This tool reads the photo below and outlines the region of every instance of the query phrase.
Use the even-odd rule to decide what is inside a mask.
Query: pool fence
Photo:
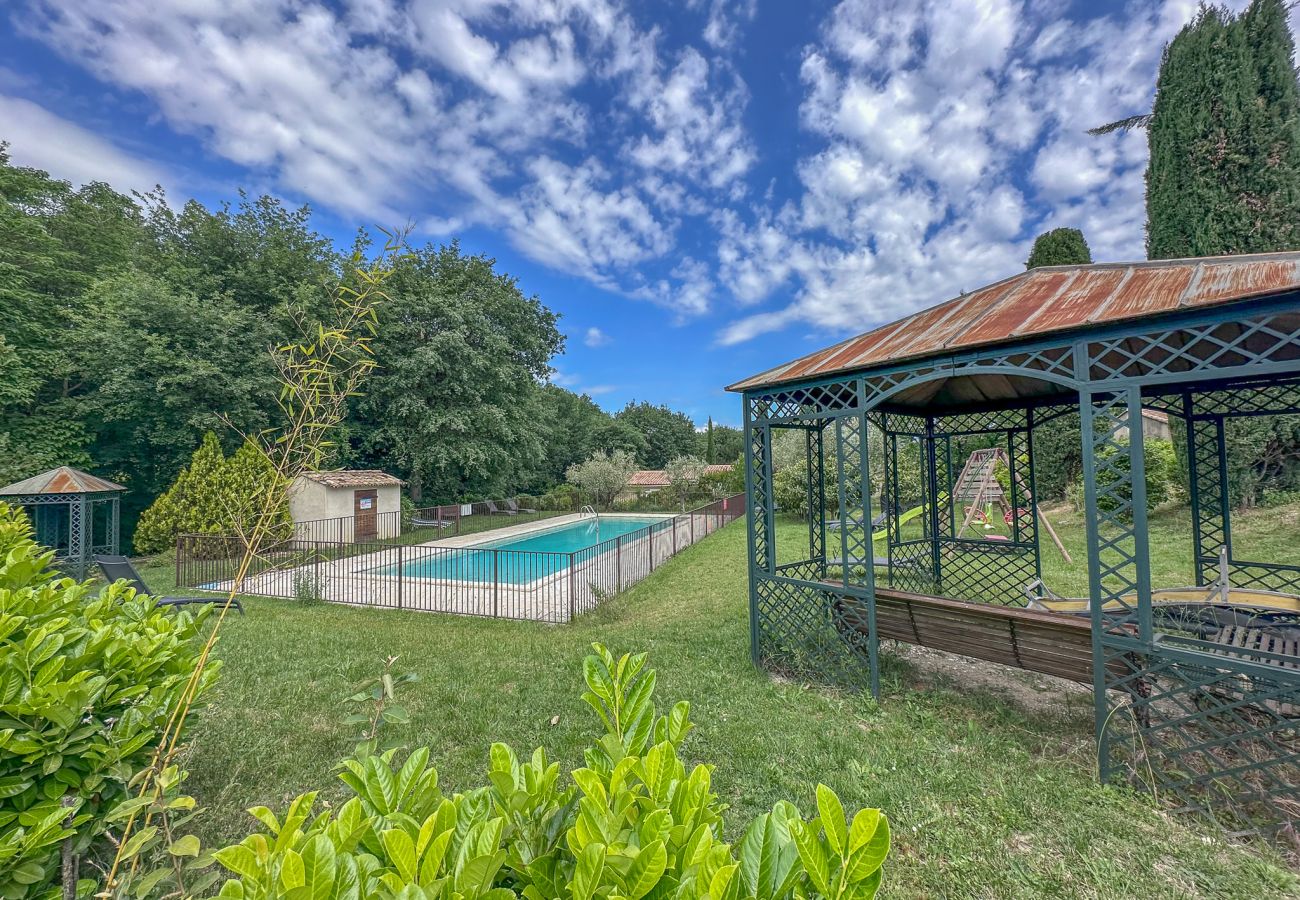
[[[477,504],[451,505],[420,510],[404,522],[380,523],[375,532],[393,536],[374,540],[342,540],[356,534],[354,523],[331,520],[297,523],[289,534],[270,544],[253,560],[240,588],[242,594],[375,607],[566,623],[643,579],[674,555],[745,514],[745,496],[737,493],[678,515],[668,515],[648,526],[573,552],[521,550],[465,545],[464,537],[482,532],[482,540],[496,542],[503,536],[523,538],[551,527],[592,519],[580,514],[525,510],[506,512],[506,505],[494,503],[496,513],[476,509]],[[242,560],[242,547],[236,539],[218,534],[185,534],[176,539],[176,579],[178,587],[223,592],[230,591]]]

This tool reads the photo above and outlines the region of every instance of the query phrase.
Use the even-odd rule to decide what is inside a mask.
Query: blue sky
[[[1059,225],[1082,227],[1098,261],[1142,257],[1144,135],[1086,136],[1085,128],[1148,109],[1162,45],[1196,12],[1195,0],[1117,4],[1054,0],[772,2],[705,0],[625,4],[610,0],[10,0],[0,32],[0,135],[17,161],[74,181],[105,180],[124,190],[162,184],[172,196],[214,203],[243,188],[313,205],[317,227],[345,244],[358,226],[414,223],[417,241],[460,237],[467,250],[489,254],[562,317],[569,344],[554,379],[614,410],[637,398],[738,425],[740,403],[721,388],[741,377],[1022,269],[1034,234]]]

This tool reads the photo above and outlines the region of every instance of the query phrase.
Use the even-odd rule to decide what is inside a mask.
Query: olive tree
[[[627,484],[637,468],[635,457],[626,450],[615,450],[611,452],[597,451],[584,461],[569,466],[565,474],[566,480],[591,496],[598,507],[609,508],[617,495]]]
[[[680,503],[684,513],[689,495],[696,489],[706,469],[706,465],[704,461],[694,455],[682,455],[674,458],[666,466],[665,473],[668,479],[672,493]]]

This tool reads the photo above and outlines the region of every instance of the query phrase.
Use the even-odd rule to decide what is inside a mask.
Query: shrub
[[[1156,438],[1145,438],[1143,444],[1147,507],[1149,511],[1174,498],[1178,491],[1177,473],[1179,464],[1172,441]],[[1121,502],[1130,503],[1132,498],[1131,485],[1126,481],[1112,493],[1104,494],[1110,485],[1118,481],[1129,470],[1128,443],[1125,439],[1117,445],[1102,447],[1096,455],[1096,463],[1100,509],[1108,512],[1118,508]],[[1067,498],[1076,509],[1084,509],[1085,499],[1082,482],[1068,486]]]
[[[580,493],[576,486],[569,484],[561,484],[550,489],[539,498],[539,508],[548,511],[575,511],[581,506]]]
[[[0,503],[0,895],[5,899],[44,896],[59,879],[61,843],[70,839],[73,853],[83,855],[107,828],[105,817],[124,795],[133,776],[150,763],[157,741],[194,671],[203,645],[199,633],[206,611],[164,610],[119,583],[94,594],[91,584],[56,577],[50,568],[53,554],[40,550],[22,513]],[[199,687],[203,690],[215,677],[217,669],[210,663]]]
[[[599,644],[585,661],[586,699],[603,727],[603,735],[585,751],[586,767],[573,771],[568,784],[541,748],[522,760],[504,743],[491,746],[487,785],[448,797],[442,793],[427,748],[417,749],[398,766],[394,751],[346,759],[341,777],[351,795],[338,809],[317,807],[317,792],[300,795],[280,817],[262,806],[251,811],[265,828],[214,855],[235,876],[222,887],[221,897],[334,896],[543,900],[547,898],[653,900],[832,898],[868,900],[877,892],[889,846],[889,822],[877,809],[860,810],[848,823],[838,797],[823,785],[816,790],[818,816],[806,822],[792,804],[782,801],[753,821],[736,847],[723,843],[722,805],[711,789],[711,766],[686,767],[679,752],[690,728],[688,703],[679,702],[664,716],[654,708],[655,671],[645,668],[646,655],[614,657]]]
[[[141,553],[158,553],[173,545],[178,534],[233,534],[251,527],[267,492],[278,491],[281,497],[273,515],[272,536],[287,538],[292,529],[287,496],[271,462],[255,444],[246,441],[229,459],[225,458],[215,434],[208,432],[191,460],[191,464],[179,474],[174,484],[142,514],[133,539],[134,549]]]
[[[744,492],[745,488],[744,462],[742,456],[725,472],[717,471],[704,474],[700,480],[701,485],[706,488],[711,496],[715,498]]]
[[[706,463],[697,457],[689,455],[674,457],[666,466],[665,473],[669,481],[669,490],[685,512],[687,503],[698,491],[699,483],[704,473]]]

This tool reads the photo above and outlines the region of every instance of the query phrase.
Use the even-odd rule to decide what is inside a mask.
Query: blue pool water
[[[482,582],[492,582],[496,577],[501,583],[520,584],[558,573],[569,566],[569,554],[655,526],[669,527],[670,517],[629,517],[619,516],[585,520],[546,530],[462,548],[410,547],[405,552],[418,557],[404,562],[400,573],[408,577]],[[388,566],[377,570],[383,574],[398,574],[398,566]]]

